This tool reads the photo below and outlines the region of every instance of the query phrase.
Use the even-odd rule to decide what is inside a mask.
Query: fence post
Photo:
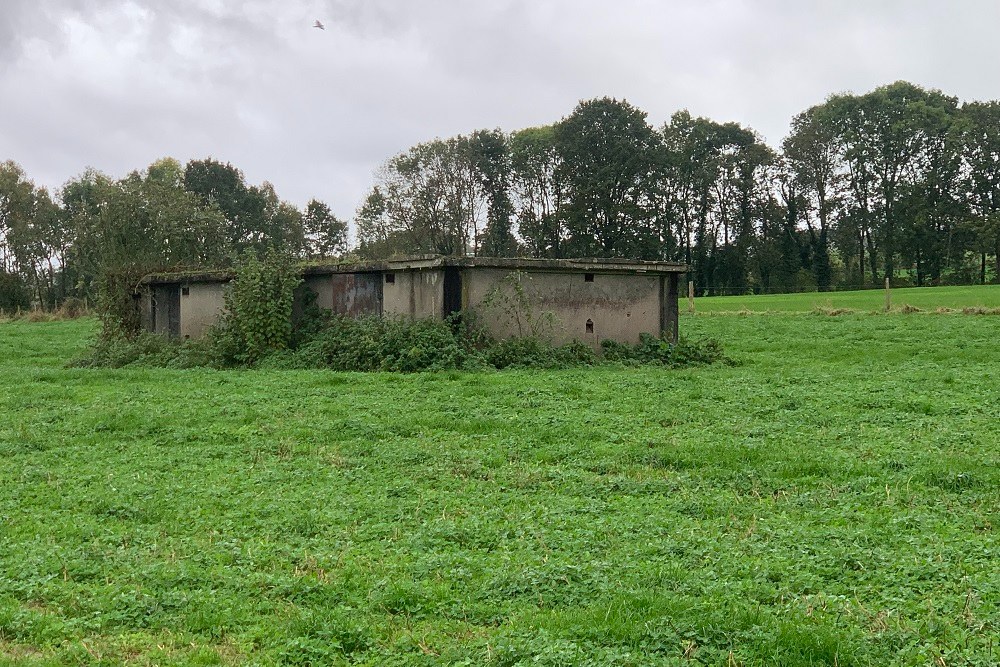
[[[695,313],[695,306],[694,299],[695,293],[694,282],[689,280],[688,285],[688,313]]]
[[[890,279],[887,275],[885,281],[885,305],[884,310],[888,313],[891,309],[891,298]]]

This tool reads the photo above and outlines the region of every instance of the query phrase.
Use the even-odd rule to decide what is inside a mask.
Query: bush
[[[485,363],[498,369],[513,368],[563,368],[596,364],[599,360],[593,349],[583,342],[575,341],[556,347],[536,337],[512,338],[492,343],[484,351]]]
[[[14,314],[22,310],[27,310],[31,305],[29,292],[23,279],[19,274],[0,271],[0,313],[9,314]]]
[[[58,317],[62,319],[75,319],[84,316],[88,314],[88,310],[86,302],[82,299],[75,297],[68,297],[60,305],[57,311]]]
[[[635,345],[626,344],[606,339],[601,342],[604,360],[625,363],[662,365],[674,367],[710,364],[725,359],[720,345],[717,341],[710,339],[699,341],[693,341],[682,338],[675,344],[648,334],[641,334],[639,343]]]
[[[141,314],[135,289],[144,274],[140,269],[134,268],[102,271],[97,278],[97,313],[102,323],[101,337],[108,339],[116,339],[121,338],[130,339],[140,335],[142,331]]]
[[[215,357],[209,341],[184,341],[172,340],[159,334],[144,332],[130,338],[100,336],[90,347],[87,355],[70,363],[74,367],[88,367],[119,368],[129,366],[167,367],[180,369],[198,367],[213,366]]]
[[[410,372],[426,370],[446,370],[482,366],[482,361],[478,352],[448,322],[427,320],[411,322],[373,316],[356,319],[341,317],[332,318],[327,326],[299,349],[297,354],[299,367],[320,367],[344,371],[393,371]]]
[[[293,327],[292,319],[295,289],[302,282],[290,256],[272,251],[263,260],[254,255],[247,256],[240,266],[225,295],[225,311],[219,323],[210,331],[209,336],[218,359],[223,365],[237,365],[254,364],[273,352],[288,349],[292,341]]]
[[[363,318],[329,317],[319,331],[306,339],[296,348],[274,349],[253,362],[259,367],[271,369],[327,369],[337,371],[420,372],[425,371],[501,369],[555,369],[597,365],[603,362],[676,367],[710,364],[725,359],[721,348],[715,340],[694,341],[682,340],[677,345],[647,334],[635,345],[606,340],[602,342],[603,356],[598,356],[590,346],[577,340],[557,347],[535,337],[492,340],[454,321],[423,320],[411,321],[372,316]],[[176,368],[203,366],[227,368],[246,364],[225,347],[221,352],[218,345],[231,345],[232,341],[224,335],[197,341],[175,341],[157,334],[143,333],[131,338],[98,338],[86,357],[73,364],[86,367],[158,366]]]

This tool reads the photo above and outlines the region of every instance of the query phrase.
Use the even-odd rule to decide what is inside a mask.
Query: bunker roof
[[[331,263],[303,263],[298,266],[303,276],[325,275],[343,273],[370,273],[435,269],[448,267],[501,269],[510,271],[583,272],[660,275],[686,272],[688,267],[684,263],[671,262],[599,258],[545,259],[422,255],[367,262]],[[229,282],[235,275],[234,270],[206,270],[166,272],[149,274],[142,279],[141,284],[153,285],[157,284]]]

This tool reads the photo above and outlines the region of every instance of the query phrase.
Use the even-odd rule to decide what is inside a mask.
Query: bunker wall
[[[401,316],[417,319],[441,319],[444,315],[444,270],[438,269],[423,270],[387,271],[382,276],[383,302],[383,313],[388,316]]]
[[[598,348],[601,340],[608,338],[623,342],[637,343],[642,332],[657,335],[661,333],[663,299],[661,277],[657,275],[597,273],[566,273],[476,268],[463,272],[463,306],[476,314],[476,322],[497,338],[539,334],[556,344],[579,340]]]
[[[179,333],[181,337],[195,339],[200,338],[206,334],[209,328],[218,321],[225,307],[224,298],[227,283],[194,283],[181,286],[180,303],[180,328]]]

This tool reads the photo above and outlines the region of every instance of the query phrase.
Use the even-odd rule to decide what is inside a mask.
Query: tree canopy
[[[209,157],[182,163],[168,157],[118,179],[88,169],[52,193],[35,185],[16,162],[0,162],[0,307],[54,306],[68,297],[94,297],[102,273],[138,273],[169,268],[227,266],[241,253],[279,250],[304,259],[355,256],[373,258],[422,253],[548,257],[602,256],[684,261],[700,291],[714,293],[845,288],[879,284],[886,276],[898,283],[929,284],[997,281],[1000,277],[1000,101],[960,101],[942,92],[900,81],[860,94],[836,94],[796,115],[778,150],[771,147],[751,128],[678,111],[658,126],[630,102],[605,97],[580,102],[567,116],[551,124],[508,132],[493,128],[420,143],[386,160],[352,222],[336,218],[328,204],[314,198],[301,209],[280,199],[271,183],[249,183],[241,169]],[[348,246],[349,228],[356,232],[356,246]]]

